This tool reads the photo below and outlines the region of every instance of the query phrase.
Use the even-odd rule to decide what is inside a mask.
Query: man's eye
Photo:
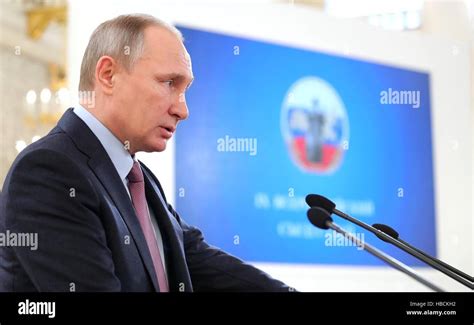
[[[174,84],[174,80],[167,80],[163,82],[168,86],[172,86]]]

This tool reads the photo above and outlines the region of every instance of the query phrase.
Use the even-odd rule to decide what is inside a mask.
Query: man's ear
[[[117,64],[116,60],[109,56],[102,56],[98,61],[96,65],[95,74],[95,82],[96,86],[101,88],[104,93],[109,95],[112,94],[114,83],[114,74],[117,73],[118,64]]]

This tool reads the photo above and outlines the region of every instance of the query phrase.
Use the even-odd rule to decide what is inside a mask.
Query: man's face
[[[140,151],[153,152],[165,150],[167,142],[172,136],[176,129],[178,122],[187,118],[189,114],[184,95],[193,80],[192,70],[190,57],[181,41],[171,32],[165,29],[153,26],[145,29],[144,34],[144,49],[143,54],[128,73],[123,67],[114,75],[113,106],[111,114],[112,124],[119,127],[118,131],[121,139],[125,145],[129,144],[131,154]]]

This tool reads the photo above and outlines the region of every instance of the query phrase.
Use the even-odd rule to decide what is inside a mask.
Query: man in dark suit
[[[13,164],[4,183],[0,206],[0,232],[18,235],[38,234],[37,249],[22,244],[0,246],[0,291],[208,291],[289,291],[289,287],[259,270],[205,242],[200,231],[186,223],[167,202],[158,180],[145,165],[135,159],[135,152],[156,152],[165,150],[167,141],[175,132],[178,122],[187,118],[188,112],[184,95],[193,78],[190,58],[183,44],[179,31],[153,17],[145,15],[125,15],[101,24],[92,35],[85,53],[81,68],[80,90],[93,93],[94,102],[85,101],[66,111],[56,127],[46,136],[22,151]]]

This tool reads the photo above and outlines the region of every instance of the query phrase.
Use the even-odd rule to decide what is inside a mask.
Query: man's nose
[[[178,99],[171,108],[171,114],[176,116],[179,120],[184,120],[189,117],[189,113],[186,101],[185,96],[184,94],[180,94]]]

